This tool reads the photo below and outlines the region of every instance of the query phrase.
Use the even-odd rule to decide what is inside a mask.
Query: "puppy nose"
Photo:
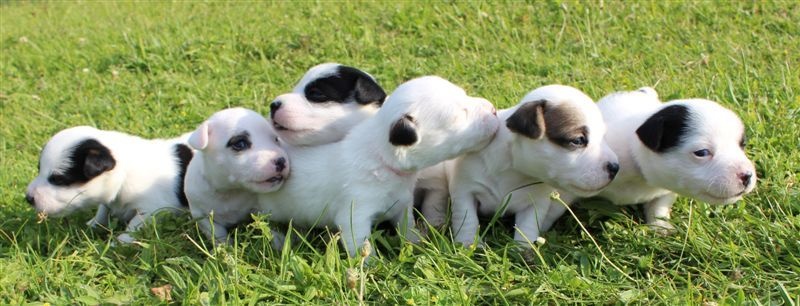
[[[25,198],[25,199],[31,206],[35,206],[35,198],[31,195],[26,193]]]
[[[609,173],[610,180],[611,179],[613,179],[618,172],[619,170],[619,164],[617,163],[612,163],[610,162],[606,164],[606,168]]]
[[[276,167],[276,171],[278,172],[282,172],[286,167],[286,160],[284,157],[280,157],[275,160],[274,163]]]
[[[748,171],[748,172],[739,173],[738,176],[744,186],[749,186],[753,173]]]
[[[276,100],[270,103],[270,115],[273,119],[277,110],[281,107],[282,103],[280,100]]]

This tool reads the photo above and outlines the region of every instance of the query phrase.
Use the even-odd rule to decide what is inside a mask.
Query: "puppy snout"
[[[35,206],[35,198],[31,195],[27,193],[26,192],[25,198],[26,202],[28,202],[31,206]]]
[[[615,177],[619,170],[619,165],[618,163],[614,163],[610,162],[606,164],[606,169],[609,173],[609,178],[612,179]]]
[[[280,100],[276,100],[270,103],[270,114],[271,118],[274,118],[275,114],[280,107],[281,107],[282,103]]]
[[[749,186],[751,182],[752,176],[753,176],[752,172],[748,171],[747,172],[743,172],[738,174],[738,176],[744,187],[745,186]]]
[[[286,167],[286,160],[284,157],[280,157],[276,159],[275,158],[274,162],[276,169],[277,172],[282,172]]]

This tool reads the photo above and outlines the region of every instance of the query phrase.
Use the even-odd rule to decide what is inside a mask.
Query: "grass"
[[[184,217],[163,216],[138,234],[144,245],[108,246],[113,233],[90,230],[83,225],[92,213],[39,222],[23,198],[25,186],[35,175],[39,149],[54,132],[73,125],[89,125],[151,137],[168,137],[190,130],[214,111],[229,106],[245,106],[266,114],[268,101],[291,88],[308,67],[321,62],[336,61],[360,67],[373,74],[389,92],[405,79],[437,73],[504,108],[516,103],[527,91],[550,82],[574,85],[596,98],[612,91],[655,85],[663,98],[705,97],[734,109],[746,122],[750,155],[756,163],[760,180],[756,191],[738,203],[721,208],[681,197],[672,214],[679,233],[664,238],[646,230],[634,210],[583,208],[576,212],[588,231],[567,216],[545,235],[546,241],[531,260],[512,247],[510,228],[497,224],[486,231],[489,248],[476,250],[454,246],[449,235],[438,235],[417,246],[377,232],[372,243],[378,253],[363,270],[363,300],[369,304],[704,304],[800,304],[800,117],[800,6],[793,2],[581,2],[437,3],[315,2],[227,3],[222,2],[124,3],[0,2],[0,288],[0,304],[152,304],[162,302],[149,289],[171,284],[171,301],[192,304],[357,304],[360,291],[348,288],[347,269],[360,271],[358,260],[347,260],[329,232],[313,231],[281,253],[269,249],[271,235],[263,218],[237,231],[237,244],[216,253],[209,252],[193,224]],[[592,235],[609,259],[605,261],[588,235]]]

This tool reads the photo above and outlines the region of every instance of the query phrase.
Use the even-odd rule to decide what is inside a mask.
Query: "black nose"
[[[611,179],[613,179],[615,177],[619,170],[619,164],[617,163],[612,163],[610,162],[606,164],[606,168],[609,173],[610,180]]]
[[[25,195],[25,199],[31,206],[35,206],[35,201],[34,197],[29,194],[27,194]]]
[[[752,173],[748,171],[749,172],[739,173],[738,176],[744,186],[749,186],[750,183],[752,178]]]
[[[276,165],[276,171],[278,172],[282,172],[286,167],[286,160],[284,157],[280,157],[274,161],[275,167]]]
[[[282,103],[280,100],[276,100],[276,101],[271,102],[270,107],[270,114],[271,118],[274,118],[275,114],[280,107],[281,107]]]

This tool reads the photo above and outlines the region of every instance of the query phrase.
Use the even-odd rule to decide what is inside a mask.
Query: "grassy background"
[[[331,2],[114,4],[110,3],[10,3],[0,2],[0,264],[0,304],[38,303],[67,304],[129,303],[148,304],[160,302],[148,288],[171,284],[173,300],[194,304],[247,303],[357,303],[357,294],[346,285],[345,270],[359,264],[345,259],[327,232],[312,232],[306,240],[281,253],[271,252],[266,221],[260,220],[238,231],[239,244],[213,255],[207,253],[193,224],[184,217],[164,217],[139,233],[145,245],[108,247],[112,233],[85,229],[90,213],[39,222],[23,198],[24,188],[33,177],[40,148],[53,133],[69,126],[86,124],[151,137],[168,137],[190,130],[214,111],[229,106],[246,106],[266,114],[268,100],[290,89],[309,66],[331,60],[359,67],[373,74],[389,92],[404,80],[427,74],[438,74],[503,108],[512,105],[530,89],[553,82],[576,86],[596,99],[612,91],[655,85],[663,98],[703,97],[719,101],[743,117],[749,138],[749,155],[756,161],[760,181],[756,191],[737,204],[720,207],[680,198],[673,214],[679,233],[664,238],[647,231],[631,210],[582,209],[578,214],[590,232],[582,232],[574,219],[563,218],[530,260],[512,248],[508,227],[489,227],[489,249],[475,250],[454,247],[448,236],[438,236],[418,246],[406,245],[391,236],[376,234],[373,241],[380,254],[365,269],[365,300],[369,303],[412,304],[526,304],[559,303],[736,304],[741,303],[800,304],[800,196],[797,185],[800,168],[800,25],[800,6],[796,3],[575,2],[424,4],[420,2],[383,3]],[[621,273],[604,260],[587,235],[592,235]]]

